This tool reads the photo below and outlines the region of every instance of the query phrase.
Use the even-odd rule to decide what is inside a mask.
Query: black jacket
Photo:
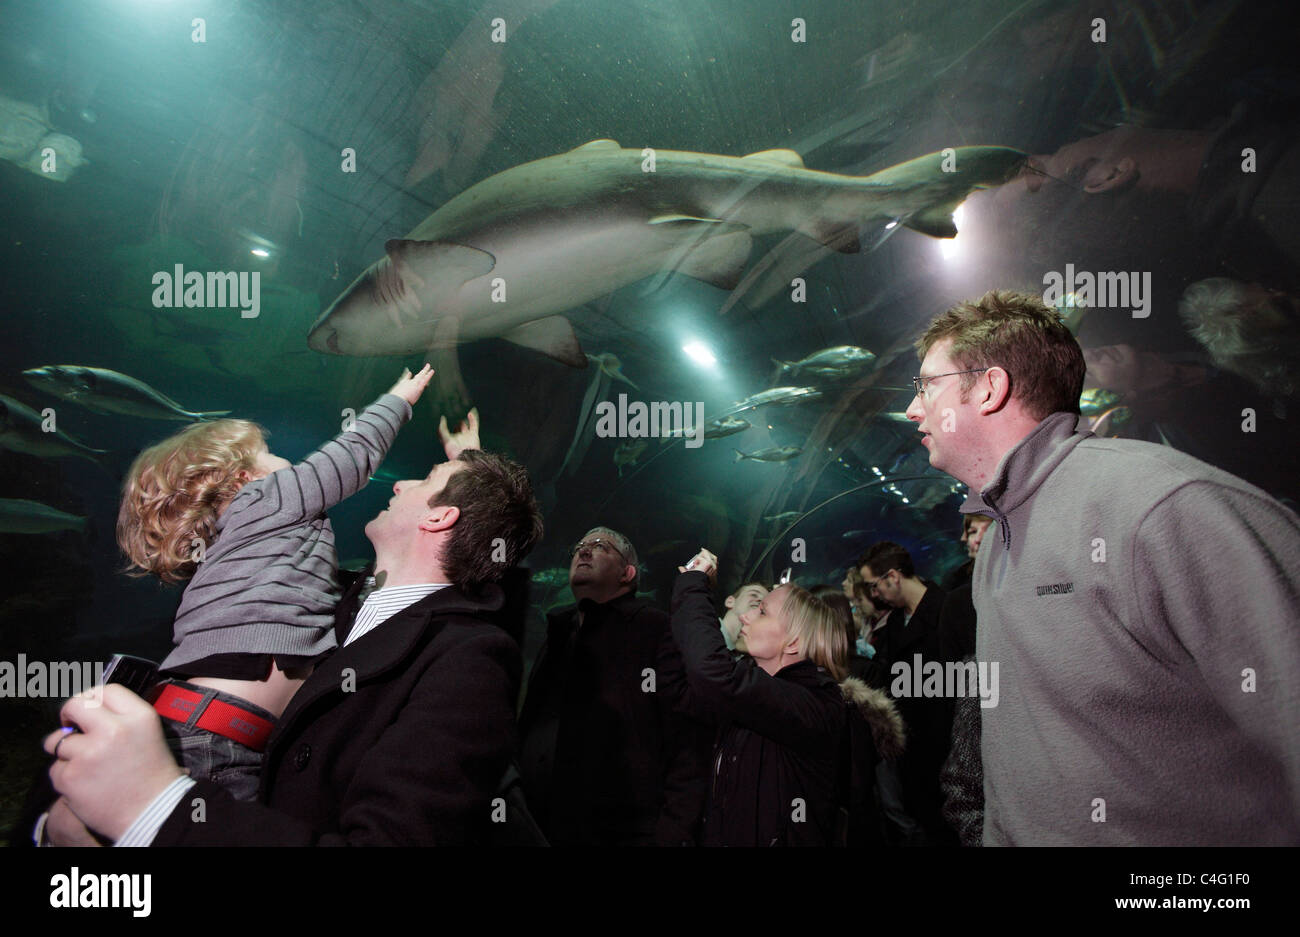
[[[521,751],[519,763],[530,810],[553,845],[676,845],[695,842],[695,825],[703,802],[709,730],[680,712],[686,681],[665,613],[628,592],[602,605],[588,600],[549,615],[547,639],[532,669],[520,720]],[[581,628],[577,623],[578,608],[584,613]]]
[[[477,597],[466,596],[453,585],[424,598],[326,659],[294,696],[268,742],[258,803],[238,802],[212,781],[199,781],[162,826],[154,845],[422,845],[487,843],[493,840],[492,800],[511,760],[515,739],[514,709],[522,667],[518,646],[507,633],[491,621],[504,604],[501,588],[487,585]],[[340,645],[355,618],[359,578],[343,597],[335,616]],[[196,822],[195,798],[203,798],[203,821]]]
[[[679,575],[673,597],[672,630],[686,667],[690,709],[714,722],[721,729],[713,761],[703,836],[704,845],[829,845],[832,841],[836,824],[838,772],[846,738],[846,705],[836,680],[807,659],[769,675],[751,662],[733,662],[716,621],[705,574],[693,571]]]
[[[937,845],[956,845],[956,836],[941,817],[942,798],[939,787],[939,774],[950,747],[953,701],[949,699],[920,697],[893,692],[900,679],[893,669],[895,664],[906,663],[907,690],[922,681],[914,673],[918,653],[922,663],[943,662],[941,621],[946,595],[942,589],[930,582],[910,621],[904,627],[902,609],[896,609],[881,632],[884,640],[876,646],[890,675],[888,688],[905,723],[907,734],[907,750],[900,762],[899,773],[903,788],[903,800],[906,811],[923,826],[930,842]]]

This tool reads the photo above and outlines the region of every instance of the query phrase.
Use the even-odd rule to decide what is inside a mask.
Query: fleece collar
[[[1012,533],[1006,516],[1028,500],[1080,442],[1094,435],[1088,430],[1078,430],[1079,415],[1066,412],[1056,412],[1042,420],[1036,428],[1003,456],[991,480],[977,493],[972,492],[960,509],[963,514],[984,513],[996,518],[1004,547],[1010,549]]]

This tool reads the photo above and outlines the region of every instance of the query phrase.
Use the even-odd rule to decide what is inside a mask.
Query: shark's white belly
[[[572,309],[659,271],[674,252],[675,241],[641,220],[611,220],[601,223],[573,222],[547,229],[541,227],[478,237],[470,245],[495,256],[496,266],[487,274],[464,283],[449,296],[445,287],[432,289],[421,304],[432,316],[431,328],[445,314],[457,315],[461,320],[460,339],[470,340],[499,336],[529,322]]]

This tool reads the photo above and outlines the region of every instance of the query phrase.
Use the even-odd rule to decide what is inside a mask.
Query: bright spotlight
[[[696,363],[703,367],[714,367],[717,363],[717,359],[708,347],[699,341],[692,341],[682,346],[682,351]]]

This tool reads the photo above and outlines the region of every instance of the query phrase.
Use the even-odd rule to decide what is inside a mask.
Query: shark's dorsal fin
[[[524,324],[502,335],[503,339],[515,344],[533,349],[572,367],[585,368],[588,362],[569,321],[563,316],[553,315]]]
[[[776,163],[786,166],[797,168],[806,168],[801,156],[796,151],[788,149],[771,149],[748,154],[741,158],[747,160],[759,160]]]
[[[617,141],[610,139],[596,139],[575,148],[570,152],[592,149],[621,149],[621,145]]]

